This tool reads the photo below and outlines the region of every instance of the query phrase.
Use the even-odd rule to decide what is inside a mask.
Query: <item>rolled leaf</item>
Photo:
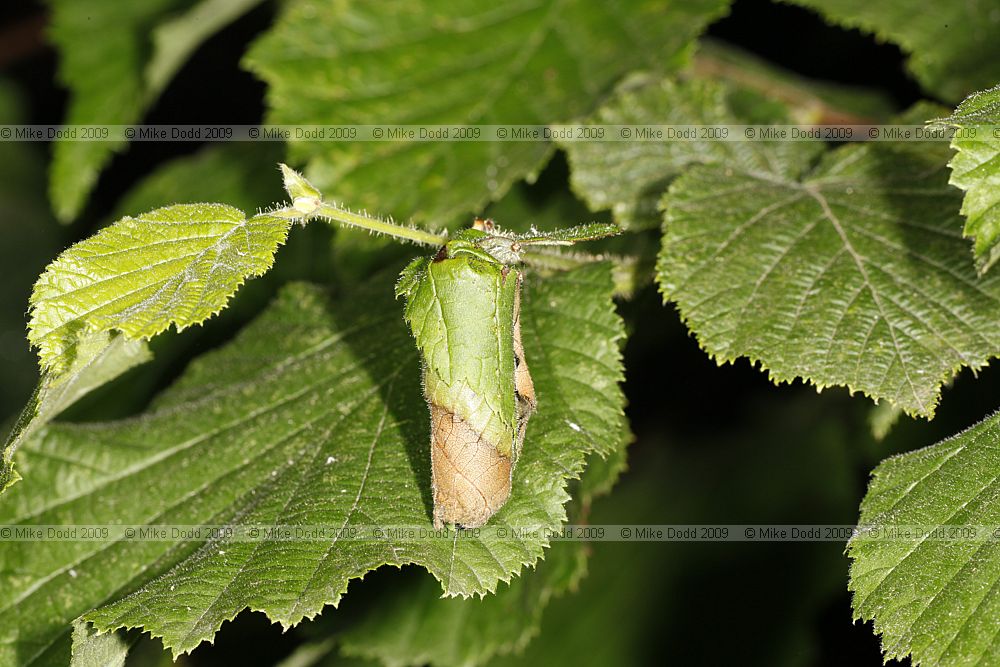
[[[423,364],[424,392],[431,414],[431,454],[435,525],[455,524],[471,528],[483,525],[505,503],[510,493],[512,474],[524,437],[528,419],[535,406],[534,390],[521,344],[519,322],[521,275],[517,269],[506,266],[470,242],[460,238],[449,242],[434,259],[416,259],[403,273],[396,292],[407,297],[406,318],[417,341]]]

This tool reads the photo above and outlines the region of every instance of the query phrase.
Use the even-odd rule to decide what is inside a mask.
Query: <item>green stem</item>
[[[376,234],[382,234],[421,245],[436,247],[444,245],[447,241],[447,235],[439,234],[370,217],[364,214],[354,212],[323,201],[313,200],[311,208],[301,209],[294,204],[268,213],[271,215],[303,221],[320,218],[347,226],[363,229]]]
[[[342,224],[368,230],[375,233],[383,234],[415,243],[430,246],[443,246],[447,240],[447,236],[411,227],[404,226],[370,217],[341,208],[323,201],[309,217],[321,217]]]

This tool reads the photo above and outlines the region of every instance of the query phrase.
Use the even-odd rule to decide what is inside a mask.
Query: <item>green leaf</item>
[[[130,633],[127,638],[115,632],[99,634],[90,624],[77,619],[73,622],[72,641],[72,656],[69,667],[124,667],[128,651],[138,638],[138,633]]]
[[[1000,17],[994,0],[972,0],[936,4],[932,11],[927,11],[927,6],[918,0],[882,0],[876,3],[865,0],[783,0],[814,9],[830,22],[872,33],[879,39],[896,42],[908,57],[908,67],[925,89],[947,101],[960,99],[972,91],[990,86],[1000,79]]]
[[[130,124],[139,120],[148,102],[143,99],[142,64],[146,28],[168,12],[184,4],[187,0],[151,0],[147,2],[122,4],[114,2],[82,3],[72,0],[51,0],[52,20],[48,35],[60,51],[59,78],[72,93],[65,120],[67,124],[95,123],[106,124]],[[101,170],[110,160],[111,155],[125,147],[122,141],[58,141],[53,146],[49,194],[57,217],[64,222],[72,220],[80,211]]]
[[[900,407],[895,404],[888,402],[884,402],[873,405],[869,410],[868,417],[868,423],[871,435],[875,440],[879,442],[883,441],[899,420],[902,415],[902,411]]]
[[[341,654],[376,659],[386,665],[473,665],[485,663],[496,655],[520,652],[538,633],[544,611],[550,600],[574,590],[586,573],[589,544],[581,540],[555,542],[535,569],[498,588],[496,593],[481,600],[441,599],[440,589],[430,577],[423,577],[409,586],[391,587],[364,615],[361,620],[338,635]],[[626,465],[626,449],[622,445],[604,460],[592,455],[583,476],[575,486],[569,514],[571,524],[585,523],[593,497],[609,492]]]
[[[767,178],[801,171],[816,152],[816,145],[798,142],[688,141],[669,141],[565,142],[560,145],[567,153],[571,168],[571,181],[574,191],[594,210],[611,209],[617,221],[625,228],[640,229],[656,226],[660,223],[659,201],[668,184],[687,166],[702,163],[719,163]],[[694,80],[685,82],[636,78],[621,86],[616,96],[587,120],[592,124],[649,125],[717,125],[760,122],[761,109],[755,105],[765,103],[760,98],[715,82]],[[763,113],[768,122],[788,122],[780,109],[769,103]]]
[[[342,659],[336,652],[336,641],[332,638],[323,640],[309,641],[299,644],[293,652],[275,665],[275,667],[350,667],[356,665],[360,667],[375,667],[375,663],[362,659]]]
[[[62,253],[39,278],[31,297],[30,343],[38,348],[42,366],[60,373],[73,363],[80,338],[92,332],[120,331],[134,339],[151,337],[174,325],[179,329],[200,323],[222,309],[246,278],[264,273],[272,264],[275,251],[285,239],[291,222],[263,213],[248,220],[240,210],[222,204],[186,204],[165,207],[133,218],[127,217]]]
[[[228,345],[201,358],[141,417],[102,424],[51,424],[21,452],[25,467],[32,466],[34,484],[14,486],[0,506],[1,523],[155,523],[253,525],[430,525],[428,417],[421,393],[416,352],[387,274],[332,305],[319,289],[299,284],[289,287],[270,309]],[[71,542],[11,543],[4,560],[19,566],[0,570],[0,663],[26,664],[65,650],[67,623],[81,614],[101,631],[141,625],[176,653],[191,650],[244,608],[263,610],[274,620],[289,626],[338,601],[350,580],[384,564],[417,563],[432,572],[450,596],[486,593],[540,557],[546,542],[540,538],[503,539],[485,532],[480,539],[355,541]],[[610,267],[599,263],[541,282],[529,281],[523,299],[523,334],[539,400],[518,465],[512,496],[490,525],[556,527],[565,519],[566,480],[579,474],[589,453],[615,451],[623,434],[620,352],[622,325],[612,308]]]
[[[76,353],[70,365],[61,372],[48,371],[43,373],[34,393],[26,405],[3,446],[3,456],[0,462],[0,494],[21,478],[13,467],[13,456],[18,447],[32,436],[36,431],[89,392],[112,380],[131,368],[148,361],[151,355],[145,342],[130,340],[121,335],[99,332],[81,337],[76,343]]]
[[[959,129],[950,144],[957,152],[949,164],[952,171],[950,183],[966,191],[961,210],[966,219],[964,234],[975,239],[974,252],[980,272],[985,274],[1000,258],[1000,85],[972,95],[962,102],[951,116],[941,121]]]
[[[257,5],[264,0],[200,0],[183,13],[160,24],[152,31],[153,53],[144,70],[145,85],[149,95],[158,95],[201,43]]]
[[[245,64],[268,83],[269,122],[281,124],[545,124],[568,121],[593,109],[619,77],[633,69],[674,70],[686,57],[690,41],[726,8],[727,0],[699,0],[663,5],[632,0],[611,5],[573,0],[523,0],[495,5],[469,0],[441,5],[410,1],[329,3],[322,0],[296,0],[288,3],[274,28],[250,50]],[[289,161],[307,164],[306,175],[330,197],[399,217],[437,226],[462,219],[503,195],[515,181],[534,175],[552,151],[548,142],[353,141],[331,142],[292,140]]]
[[[760,362],[776,382],[803,378],[818,386],[843,385],[879,400],[888,399],[910,414],[931,416],[943,384],[962,367],[979,368],[1000,352],[1000,278],[978,279],[968,256],[968,242],[960,236],[959,192],[948,185],[945,165],[949,151],[942,141],[849,145],[829,152],[818,166],[799,177],[766,177],[728,165],[696,166],[674,182],[665,198],[665,231],[657,275],[664,297],[673,300],[705,350],[721,363],[745,356]],[[903,122],[914,122],[929,111],[920,108]]]
[[[577,242],[595,240],[619,235],[622,231],[617,225],[608,223],[590,223],[548,231],[533,229],[525,233],[513,236],[521,245],[572,245]]]
[[[997,501],[997,471],[1000,466],[1000,415],[994,415],[970,429],[925,449],[887,459],[876,469],[861,508],[860,526],[870,531],[852,539],[847,550],[852,560],[850,580],[855,618],[875,621],[887,660],[912,655],[913,663],[946,667],[996,664],[1000,657],[995,639],[1000,629],[1000,544],[993,529],[1000,524],[1000,505]],[[970,539],[942,539],[948,528],[927,539],[934,528],[960,525],[989,526]],[[889,532],[895,526],[920,526],[929,532],[923,536],[893,538]]]
[[[129,125],[138,122],[198,43],[254,3],[249,0],[204,0],[213,10],[196,9],[175,19],[170,18],[173,12],[190,8],[195,0],[145,0],[141,2],[51,0],[52,20],[49,35],[59,51],[59,78],[71,93],[65,124]],[[64,222],[71,221],[82,209],[101,172],[113,155],[125,148],[125,141],[67,141],[55,142],[50,172],[49,195],[57,217]],[[158,22],[166,22],[159,30],[151,30]],[[192,17],[198,18],[192,29]]]

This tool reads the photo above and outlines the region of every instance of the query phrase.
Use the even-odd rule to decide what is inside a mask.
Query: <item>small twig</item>
[[[738,85],[784,103],[799,115],[810,119],[815,124],[850,124],[863,125],[878,122],[875,118],[836,107],[819,95],[802,85],[797,85],[791,75],[784,79],[767,75],[725,57],[725,51],[719,46],[710,41],[705,41],[694,57],[692,64],[692,72],[699,77],[721,79]]]

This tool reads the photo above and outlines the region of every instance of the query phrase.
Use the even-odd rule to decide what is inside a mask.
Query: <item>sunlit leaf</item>
[[[165,207],[133,218],[127,217],[63,252],[43,273],[32,292],[29,340],[38,348],[42,366],[59,373],[73,363],[80,338],[90,333],[120,331],[132,339],[149,338],[174,325],[179,329],[200,323],[222,309],[246,278],[264,273],[271,266],[276,249],[285,239],[291,222],[264,213],[247,219],[241,211],[222,204],[184,204]]]

